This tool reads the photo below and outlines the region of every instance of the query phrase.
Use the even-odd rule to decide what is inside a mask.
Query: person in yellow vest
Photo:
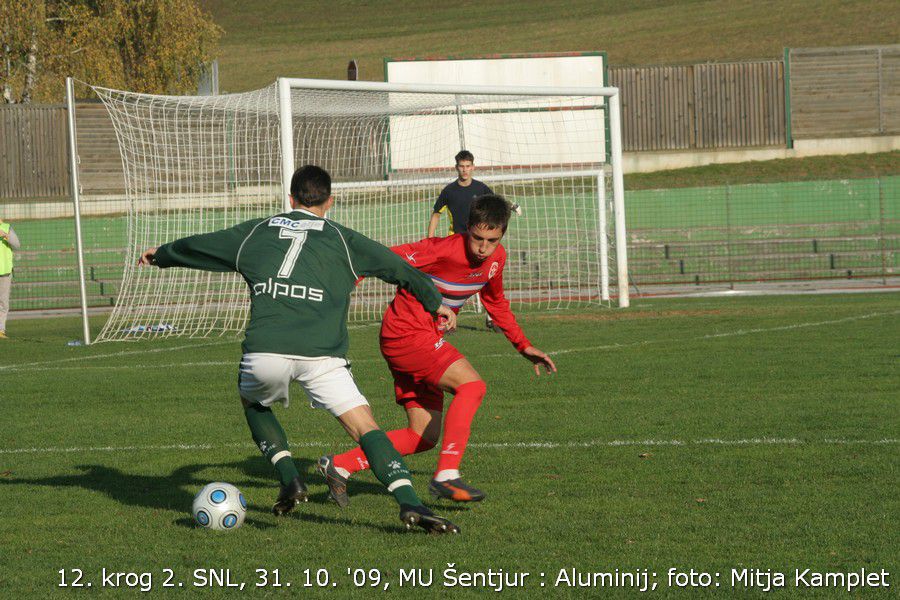
[[[13,261],[13,252],[20,248],[20,242],[15,232],[9,224],[0,219],[0,338],[6,338],[6,320],[9,308],[9,302],[12,279]]]

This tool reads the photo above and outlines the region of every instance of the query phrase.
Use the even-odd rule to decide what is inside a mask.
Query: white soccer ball
[[[206,485],[197,493],[192,506],[192,514],[197,524],[205,528],[216,530],[229,530],[239,528],[245,519],[247,506],[245,498],[235,486],[222,482],[214,482]]]

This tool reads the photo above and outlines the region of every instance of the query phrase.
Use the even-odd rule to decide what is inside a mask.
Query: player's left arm
[[[494,325],[500,329],[521,355],[533,364],[536,375],[541,375],[541,366],[543,366],[547,373],[555,373],[557,369],[552,359],[544,352],[532,345],[517,322],[515,316],[510,309],[509,302],[504,293],[503,284],[503,270],[501,265],[496,274],[490,279],[481,292],[482,303],[493,321]]]
[[[408,264],[413,267],[421,270],[433,264],[438,258],[438,254],[435,250],[435,241],[430,238],[426,238],[416,242],[401,244],[389,247],[389,250],[398,256]],[[356,282],[357,285],[366,277],[361,275]]]
[[[0,230],[0,237],[4,242],[8,244],[13,251],[18,251],[21,246],[20,241],[16,233],[11,226],[8,233],[6,233]],[[3,223],[2,219],[0,219],[0,223]]]
[[[364,277],[373,276],[391,284],[397,285],[413,294],[429,312],[436,313],[442,304],[442,297],[431,280],[394,251],[357,232],[342,227],[348,245],[348,249],[356,275]]]

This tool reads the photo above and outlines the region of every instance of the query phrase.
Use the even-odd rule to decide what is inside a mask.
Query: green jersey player
[[[139,264],[240,273],[247,284],[251,302],[238,379],[239,393],[254,441],[279,474],[281,489],[272,511],[277,515],[285,514],[307,498],[307,490],[291,456],[286,435],[271,407],[276,401],[288,406],[288,385],[293,379],[304,389],[312,406],[329,411],[362,447],[376,475],[401,505],[400,517],[408,528],[417,525],[434,532],[458,532],[458,527],[430,512],[416,496],[405,462],[375,421],[370,407],[351,376],[347,359],[348,339],[346,320],[350,295],[359,277],[371,275],[410,291],[431,314],[447,317],[455,326],[455,314],[441,303],[441,295],[428,278],[388,249],[354,231],[324,218],[334,202],[329,173],[309,164],[293,173],[290,190],[292,211],[246,222],[217,232],[187,237],[144,251]]]

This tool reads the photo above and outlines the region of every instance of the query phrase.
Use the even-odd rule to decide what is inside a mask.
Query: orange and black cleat
[[[477,502],[482,500],[487,496],[484,492],[468,485],[459,478],[443,481],[432,480],[429,485],[429,491],[434,498],[442,498],[452,500],[458,502]]]

